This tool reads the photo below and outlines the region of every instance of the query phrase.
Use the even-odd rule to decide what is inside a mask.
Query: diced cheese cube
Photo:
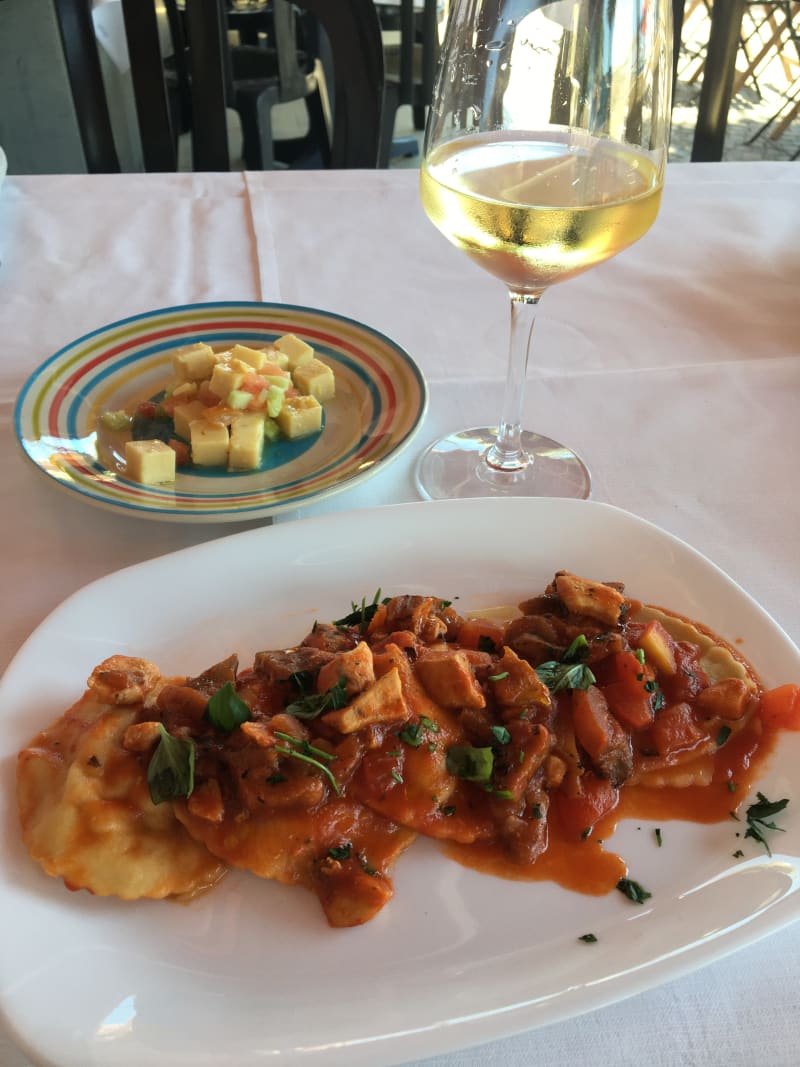
[[[198,385],[196,381],[186,381],[175,387],[171,394],[172,398],[183,402],[187,402],[197,393]]]
[[[174,482],[176,469],[176,452],[161,440],[135,440],[125,442],[126,471],[129,478],[143,484],[156,484],[168,482]]]
[[[267,361],[267,353],[262,349],[254,349],[237,343],[230,351],[230,360],[235,359],[246,364],[251,368],[259,372]]]
[[[190,442],[193,462],[200,466],[221,466],[227,463],[229,443],[229,436],[227,427],[219,423],[209,422],[205,417],[190,422]]]
[[[287,334],[275,341],[275,347],[279,352],[287,357],[287,366],[290,371],[314,358],[313,348],[293,334]]]
[[[173,350],[172,361],[176,376],[183,381],[200,381],[209,377],[218,357],[211,347],[204,343],[196,343]]]
[[[254,413],[244,413],[237,416],[231,424],[230,433],[230,445],[228,457],[229,470],[245,470],[260,466],[264,439],[264,418],[262,414]]]
[[[286,437],[292,439],[302,437],[320,431],[322,422],[322,408],[318,401],[312,396],[287,397],[280,412],[276,418],[279,428]]]
[[[231,391],[240,387],[246,374],[239,368],[227,363],[218,363],[214,366],[209,383],[209,389],[223,401]]]
[[[205,407],[200,401],[194,400],[186,403],[176,405],[173,412],[173,416],[176,434],[185,440],[189,440],[190,436],[190,423],[195,420],[201,418]]]
[[[333,370],[315,357],[295,368],[292,377],[295,387],[303,394],[313,396],[322,404],[335,396],[335,382]]]

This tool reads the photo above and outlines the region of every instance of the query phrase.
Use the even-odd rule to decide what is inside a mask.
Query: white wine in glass
[[[522,428],[525,379],[536,308],[546,288],[608,260],[640,238],[653,223],[659,208],[669,141],[672,67],[671,0],[453,0],[426,135],[421,177],[421,199],[430,219],[454,245],[507,286],[512,308],[505,398],[499,425],[455,432],[427,448],[417,467],[417,487],[430,498],[502,495],[589,496],[591,480],[585,464],[570,448]]]

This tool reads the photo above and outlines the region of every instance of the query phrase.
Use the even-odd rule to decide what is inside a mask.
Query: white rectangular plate
[[[43,875],[20,843],[13,792],[15,753],[78,697],[93,666],[115,652],[147,657],[168,673],[194,673],[235,650],[246,664],[257,649],[289,646],[303,637],[315,619],[331,620],[380,587],[384,593],[430,593],[454,600],[461,611],[514,603],[541,589],[559,567],[604,580],[624,580],[631,595],[698,619],[739,644],[769,686],[800,680],[800,653],[786,635],[742,589],[689,546],[642,520],[606,505],[583,501],[507,499],[414,504],[335,515],[246,532],[129,568],[84,588],[55,611],[25,644],[0,684],[0,812],[5,830],[0,848],[0,1008],[13,1035],[36,1061],[67,1067],[157,1067],[283,1064],[389,1065],[520,1031],[608,1004],[718,958],[797,918],[800,823],[790,804],[771,859],[756,844],[736,839],[734,822],[702,826],[669,822],[660,850],[642,822],[620,826],[613,845],[653,897],[637,908],[618,893],[599,898],[581,896],[546,883],[509,882],[476,873],[443,857],[433,843],[419,839],[397,865],[395,898],[376,920],[356,930],[330,930],[313,895],[234,872],[215,891],[187,906],[161,902],[124,903],[71,892]],[[759,786],[771,799],[797,796],[800,735],[786,734]],[[589,947],[577,938],[589,930],[600,940]]]

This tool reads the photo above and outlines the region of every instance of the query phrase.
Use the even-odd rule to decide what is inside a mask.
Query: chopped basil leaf
[[[491,732],[495,739],[501,744],[505,745],[510,743],[511,739],[511,735],[509,731],[505,726],[499,725],[493,725],[491,728]]]
[[[468,781],[483,783],[489,782],[493,769],[494,756],[491,747],[479,748],[467,745],[452,746],[447,752],[446,763],[447,771],[451,774]]]
[[[634,903],[641,904],[653,895],[645,889],[637,882],[627,878],[621,878],[615,887]]]
[[[391,772],[391,776],[395,782],[399,784],[403,784],[404,779],[401,773],[394,767]]]
[[[328,710],[337,710],[346,706],[348,699],[346,680],[342,676],[337,683],[322,694],[308,694],[286,706],[285,711],[298,719],[305,720],[315,719],[324,712]]]
[[[737,785],[733,780],[728,780],[727,785],[728,791],[732,793],[736,791]]]
[[[439,606],[439,611],[445,611],[452,604],[452,600],[441,600]]]
[[[597,681],[594,674],[583,662],[589,654],[590,648],[586,636],[581,634],[574,639],[563,655],[561,661],[549,660],[535,668],[540,679],[552,693],[567,689],[586,689]]]
[[[238,696],[232,683],[228,681],[210,698],[206,706],[206,716],[215,727],[229,733],[251,718],[251,712],[249,706]]]
[[[427,716],[423,715],[420,718],[421,724],[427,729],[435,733],[441,732],[438,724]]]
[[[768,854],[773,855],[765,836],[765,831],[779,831],[784,832],[784,828],[777,826],[774,822],[768,821],[771,817],[783,811],[789,803],[788,798],[773,802],[769,801],[761,792],[757,792],[757,802],[750,805],[746,812],[746,817],[748,828],[744,836],[752,839],[763,845]]]
[[[655,837],[658,847],[662,847],[663,841],[662,836],[662,832],[660,828],[655,828],[654,833]]]
[[[182,797],[188,797],[193,793],[196,750],[193,741],[172,736],[159,722],[160,740],[149,762],[147,774],[147,779],[152,802],[157,805],[167,800]]]
[[[568,689],[587,689],[596,682],[595,674],[585,665],[580,663],[573,664],[554,661],[548,661],[535,668],[540,679],[552,693]]]
[[[340,861],[349,859],[352,851],[352,844],[348,842],[339,846],[335,846],[329,849],[327,853],[327,856],[334,860]]]
[[[640,664],[645,665],[645,653],[643,649],[637,649],[635,653],[636,657]]]
[[[588,944],[596,943],[598,939],[596,935],[592,933],[588,933],[579,936],[578,940]]]

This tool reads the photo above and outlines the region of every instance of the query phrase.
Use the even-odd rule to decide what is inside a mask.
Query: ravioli
[[[29,852],[49,876],[62,878],[69,889],[85,889],[99,896],[117,896],[125,900],[191,895],[214,885],[226,871],[225,865],[188,834],[175,817],[171,803],[153,805],[139,756],[124,749],[122,742],[127,728],[137,721],[145,695],[158,678],[158,671],[146,662],[114,656],[94,672],[85,695],[66,713],[38,735],[19,753],[17,771],[17,796],[23,840]]]
[[[388,873],[394,862],[417,836],[413,831],[395,824],[354,801],[333,799],[311,811],[295,808],[251,814],[247,819],[228,815],[216,823],[195,815],[184,802],[175,805],[178,817],[196,839],[231,866],[245,869],[260,877],[291,885],[299,885],[316,892],[331,926],[359,925],[372,919],[394,894]]]

